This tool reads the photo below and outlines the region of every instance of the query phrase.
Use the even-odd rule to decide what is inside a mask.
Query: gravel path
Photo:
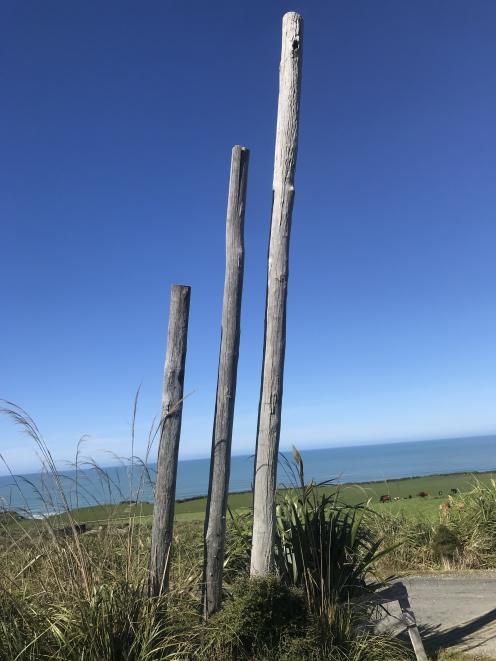
[[[408,590],[410,600],[426,649],[442,647],[452,648],[472,654],[476,657],[481,656],[496,659],[496,572],[470,572],[472,573],[414,576],[402,579]],[[383,626],[400,630],[393,617],[383,620]],[[393,616],[399,617],[401,613],[397,604],[392,604],[387,608]]]

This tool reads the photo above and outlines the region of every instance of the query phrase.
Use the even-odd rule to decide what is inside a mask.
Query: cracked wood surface
[[[271,571],[273,562],[275,525],[275,493],[280,432],[286,333],[286,305],[289,267],[289,245],[294,193],[294,180],[297,152],[303,36],[303,20],[297,13],[291,12],[283,16],[281,60],[279,75],[279,93],[274,166],[272,213],[269,245],[263,362],[257,431],[256,461],[254,479],[254,503],[253,536],[251,558],[251,575],[262,575]]]

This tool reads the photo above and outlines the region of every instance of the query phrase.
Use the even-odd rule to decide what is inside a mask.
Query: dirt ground
[[[412,609],[428,654],[437,648],[447,648],[482,658],[496,659],[496,572],[485,572],[419,575],[401,579],[407,588]],[[404,627],[398,623],[401,613],[397,603],[387,605],[390,615],[385,617],[380,626],[390,628],[399,633]]]

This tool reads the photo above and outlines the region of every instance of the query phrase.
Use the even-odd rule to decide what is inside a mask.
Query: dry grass
[[[0,661],[51,659],[69,661],[192,659],[272,659],[276,661],[336,659],[340,661],[391,661],[411,658],[410,652],[389,639],[357,626],[356,614],[347,602],[332,591],[336,581],[345,578],[342,594],[345,598],[351,587],[362,585],[365,575],[378,560],[378,538],[387,546],[399,544],[388,556],[388,565],[400,569],[494,566],[496,555],[496,484],[476,484],[470,493],[452,499],[452,506],[441,522],[457,541],[449,547],[437,538],[438,524],[397,515],[380,516],[363,508],[340,508],[336,499],[311,500],[306,494],[303,503],[293,499],[288,491],[279,511],[279,552],[283,582],[271,580],[259,583],[247,580],[250,540],[250,517],[236,515],[230,523],[226,549],[225,585],[228,593],[222,610],[206,624],[200,618],[200,604],[203,544],[201,522],[176,523],[171,564],[171,593],[157,600],[147,596],[150,525],[142,522],[138,505],[130,505],[126,521],[109,519],[82,534],[49,451],[33,421],[17,410],[12,414],[39,446],[45,469],[60,488],[59,499],[64,505],[63,515],[30,522],[29,526],[12,512],[0,515]],[[330,565],[324,566],[317,550],[324,544]],[[317,583],[329,579],[325,598]],[[291,573],[301,559],[302,575]],[[326,604],[323,610],[316,607],[319,600]],[[457,658],[446,654],[438,659]]]
[[[468,654],[460,652],[449,650],[442,650],[436,657],[436,661],[496,661],[493,657],[483,656],[475,654]]]
[[[375,534],[385,538],[391,546],[398,545],[383,561],[388,569],[400,572],[432,570],[446,571],[476,569],[491,569],[496,567],[496,483],[492,479],[488,484],[474,479],[472,488],[469,492],[450,497],[449,501],[450,507],[440,512],[437,521],[398,514],[383,513],[378,517],[369,517],[368,524]]]

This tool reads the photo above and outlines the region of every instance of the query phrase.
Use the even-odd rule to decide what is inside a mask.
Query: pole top
[[[286,12],[283,16],[283,23],[289,22],[290,21],[298,23],[302,23],[303,22],[303,18],[302,17],[299,13],[292,11],[288,12]]]
[[[171,287],[171,291],[174,292],[182,292],[187,293],[191,291],[191,286],[187,285],[177,284],[172,284]]]

